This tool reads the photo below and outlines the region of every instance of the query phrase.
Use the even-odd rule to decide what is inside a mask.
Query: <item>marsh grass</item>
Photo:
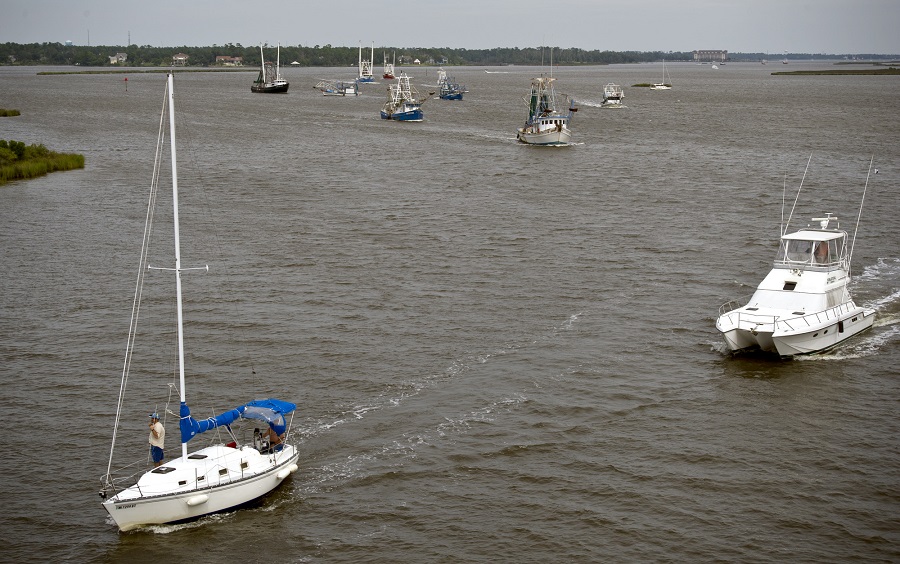
[[[26,146],[21,142],[0,140],[0,186],[12,180],[28,179],[44,175],[52,172],[84,168],[84,156],[79,154],[56,153],[47,149],[42,144]]]

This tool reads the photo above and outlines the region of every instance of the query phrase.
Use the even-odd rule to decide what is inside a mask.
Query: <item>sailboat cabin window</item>
[[[783,290],[788,291],[792,291],[796,288],[797,282],[791,281],[786,281],[783,286]]]

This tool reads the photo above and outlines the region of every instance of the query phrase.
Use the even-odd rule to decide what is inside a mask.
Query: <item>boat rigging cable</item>
[[[874,160],[874,155],[870,158],[870,163],[864,187],[863,195],[861,201],[856,226],[854,230],[853,242],[851,244],[850,252],[848,256],[848,274],[850,271],[850,265],[852,260],[853,250],[854,249],[863,206],[870,177]]]
[[[154,204],[158,189],[158,184],[162,160],[162,154],[165,137],[165,118],[166,114],[165,104],[160,117],[159,128],[147,211],[138,273],[126,348],[126,352],[118,399],[107,471],[104,481],[104,486],[112,486],[111,473],[115,446],[121,419],[121,415],[136,335],[144,280],[146,271],[145,267],[149,250],[149,242],[155,208]],[[168,93],[168,87],[164,95],[164,100]]]
[[[803,183],[807,175],[812,156],[810,155],[799,187],[790,213],[788,217],[787,223],[784,224],[783,230],[781,234],[782,236],[786,234],[796,206],[801,190],[802,192]]]

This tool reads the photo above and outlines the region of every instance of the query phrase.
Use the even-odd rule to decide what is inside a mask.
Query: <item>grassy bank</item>
[[[26,146],[23,142],[0,140],[0,185],[6,184],[8,181],[33,178],[47,174],[51,172],[84,168],[84,156],[79,154],[67,154],[50,151],[42,144]]]
[[[188,68],[182,67],[180,68],[140,69],[133,69],[85,70],[59,71],[42,71],[35,74],[40,75],[102,74],[145,74],[160,73],[211,72],[241,72],[246,73],[255,72],[259,72],[259,68],[243,68],[239,69],[229,68]]]
[[[11,109],[6,109],[0,108],[0,117],[10,117],[17,116],[21,115],[19,110]]]
[[[831,70],[788,71],[777,72],[773,72],[772,75],[825,75],[900,75],[900,68],[892,67],[879,69],[853,69]]]

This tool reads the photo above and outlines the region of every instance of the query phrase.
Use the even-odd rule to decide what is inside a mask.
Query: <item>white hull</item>
[[[568,128],[564,127],[560,129],[553,129],[536,132],[530,131],[525,128],[518,129],[517,136],[518,140],[524,143],[536,145],[551,145],[570,144],[572,135]]]
[[[778,316],[778,321],[771,322],[775,316],[752,314],[741,308],[724,314],[717,319],[716,326],[723,336],[729,349],[733,351],[756,348],[784,356],[810,354],[825,351],[871,327],[875,320],[874,310],[866,309],[857,306],[852,301],[824,311],[797,317]]]
[[[176,522],[230,509],[258,498],[270,492],[292,473],[296,471],[299,454],[293,445],[285,445],[282,451],[272,454],[262,454],[250,445],[238,449],[217,445],[190,454],[187,459],[179,458],[143,475],[137,483],[102,503],[122,532],[143,526]]]

